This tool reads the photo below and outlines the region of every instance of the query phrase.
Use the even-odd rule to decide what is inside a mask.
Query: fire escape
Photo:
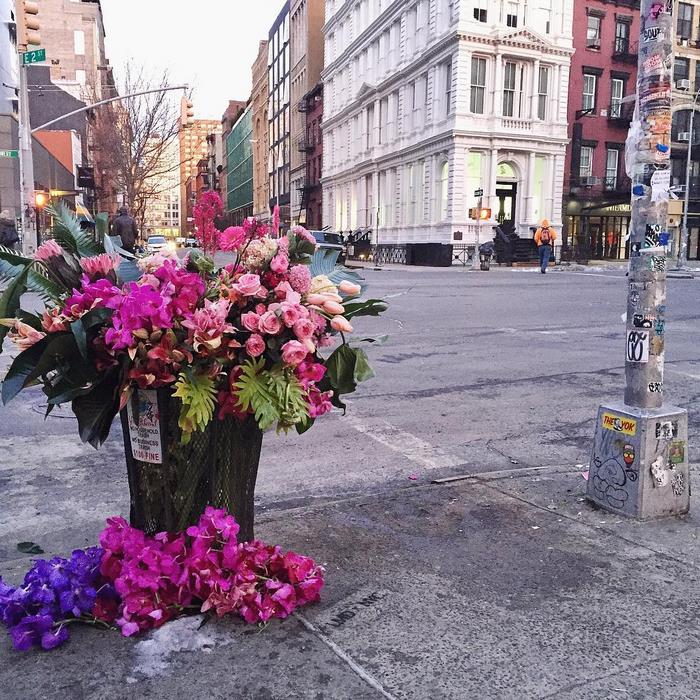
[[[310,101],[305,97],[299,102],[298,109],[300,115],[302,131],[303,135],[297,140],[297,145],[304,171],[304,176],[303,183],[298,189],[300,196],[300,200],[299,221],[307,222],[306,214],[308,210],[310,195],[312,187],[308,175],[308,166],[307,159],[308,153],[314,149],[314,145],[308,131],[307,116],[306,116],[311,109]]]

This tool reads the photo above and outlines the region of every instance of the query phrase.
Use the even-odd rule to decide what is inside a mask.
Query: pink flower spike
[[[47,262],[50,258],[60,256],[63,254],[63,249],[54,239],[50,239],[37,248],[33,256],[36,261]]]

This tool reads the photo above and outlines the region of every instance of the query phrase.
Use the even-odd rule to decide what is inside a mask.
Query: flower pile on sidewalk
[[[180,533],[159,533],[151,538],[118,517],[110,518],[100,537],[100,547],[74,551],[69,560],[61,558],[36,561],[25,577],[23,585],[14,589],[0,581],[0,620],[6,625],[16,650],[27,650],[33,647],[52,649],[67,641],[69,623],[83,622],[111,627],[117,625],[125,637],[160,626],[170,620],[190,612],[214,612],[219,616],[236,613],[248,623],[265,623],[274,618],[285,618],[299,606],[318,601],[323,583],[323,568],[309,558],[259,541],[237,542],[238,525],[233,517],[224,511],[208,507],[197,524]]]

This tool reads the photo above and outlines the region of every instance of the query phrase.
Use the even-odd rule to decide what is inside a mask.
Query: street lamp
[[[686,180],[684,200],[684,209],[681,230],[681,238],[679,248],[677,263],[677,267],[681,268],[685,266],[687,262],[688,232],[688,222],[690,191],[690,184],[692,161],[692,153],[694,120],[695,112],[700,94],[700,89],[695,94],[692,104],[689,125],[689,134],[686,169]]]

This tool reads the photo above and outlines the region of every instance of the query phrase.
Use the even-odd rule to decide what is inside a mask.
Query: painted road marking
[[[693,374],[674,369],[667,366],[664,371],[697,380],[700,380],[700,375]]]
[[[383,420],[371,419],[371,423],[355,416],[345,418],[354,429],[411,461],[433,469],[453,467],[465,464],[465,459],[452,454],[425,441]]]

